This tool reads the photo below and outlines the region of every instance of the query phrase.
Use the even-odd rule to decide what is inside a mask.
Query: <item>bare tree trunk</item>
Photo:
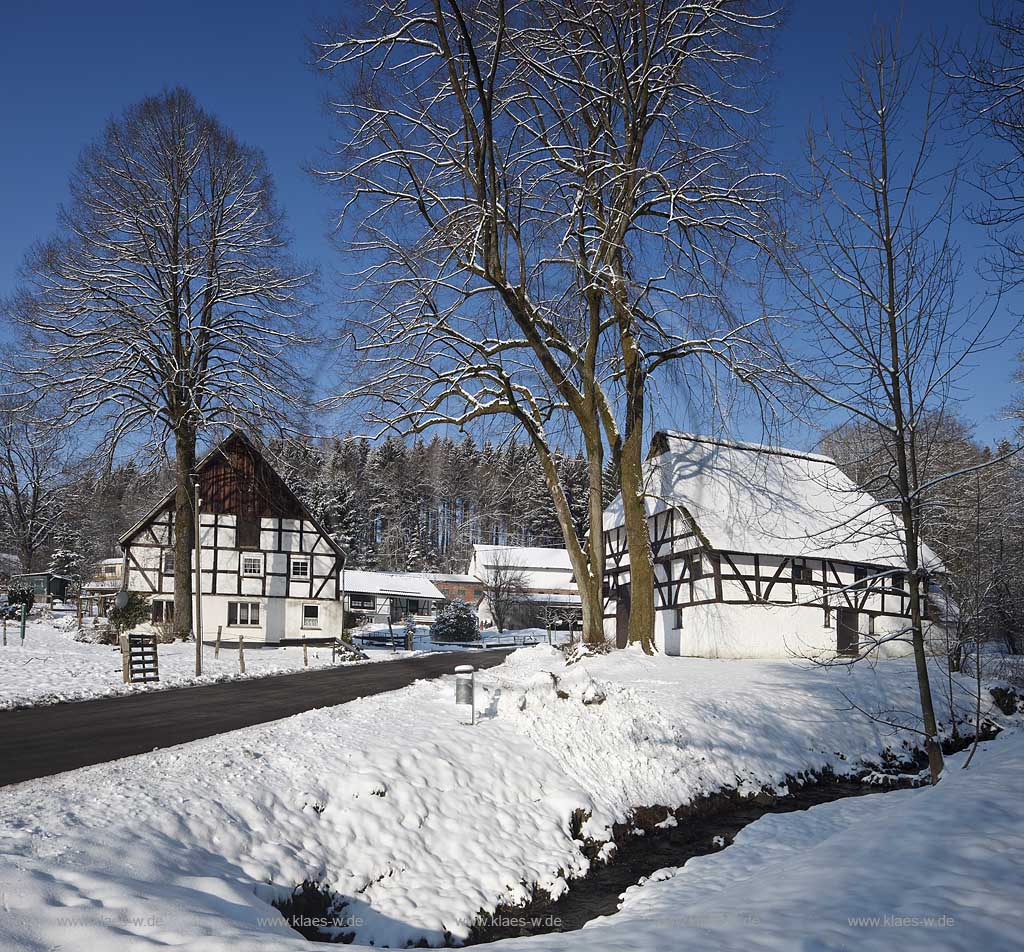
[[[635,428],[628,432],[620,451],[620,481],[624,520],[629,555],[630,575],[630,614],[628,628],[629,643],[640,645],[645,653],[652,654],[654,649],[654,583],[653,560],[648,522],[644,502],[642,436],[641,428]]]
[[[599,566],[603,565],[603,511],[595,511],[591,494],[590,521],[590,553],[586,552],[578,540],[570,508],[564,492],[554,460],[544,441],[536,435],[532,435],[533,444],[540,458],[543,471],[555,505],[556,514],[566,545],[581,601],[583,640],[591,645],[605,642],[603,618],[603,576],[594,572],[594,561]],[[600,554],[595,556],[594,548],[600,549]]]
[[[174,569],[174,614],[173,629],[176,638],[183,639],[188,638],[192,632],[193,608],[192,554],[195,530],[192,496],[196,457],[196,431],[186,424],[179,424],[175,434],[175,460],[176,476],[174,509],[175,515],[174,540],[175,562]]]
[[[911,603],[911,617],[912,639],[917,680],[922,711],[923,725],[926,737],[925,742],[932,782],[937,783],[944,766],[944,760],[940,745],[937,739],[938,731],[931,690],[925,648],[921,607],[921,581],[918,571],[918,562],[915,538],[912,549],[910,539],[914,533],[908,532],[908,554],[909,588]]]

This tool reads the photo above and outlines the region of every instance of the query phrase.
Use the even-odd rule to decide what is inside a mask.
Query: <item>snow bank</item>
[[[465,937],[477,913],[525,900],[534,884],[556,895],[588,867],[573,815],[590,815],[581,834],[600,840],[637,805],[682,803],[728,786],[751,792],[806,770],[853,772],[888,748],[912,744],[912,735],[888,732],[850,710],[850,698],[863,707],[914,708],[913,665],[903,662],[829,670],[782,662],[649,658],[633,651],[589,657],[567,667],[557,649],[543,646],[517,651],[504,665],[477,674],[479,725],[464,726],[450,679],[416,683],[408,689],[6,789],[0,808],[0,888],[8,912],[0,921],[0,947],[21,949],[186,947],[190,950],[316,948],[286,928],[266,901],[307,879],[321,880],[346,900],[358,942],[396,947],[423,939],[433,944]]]
[[[742,830],[728,849],[690,860],[684,867],[661,870],[625,893],[618,915],[594,920],[578,932],[503,942],[502,948],[552,952],[658,952],[682,948],[736,950],[958,949],[1000,952],[1021,948],[1024,920],[1020,898],[1024,883],[1024,733],[1016,732],[981,747],[968,771],[960,770],[967,754],[952,757],[940,785],[827,803],[807,811],[766,816]]]

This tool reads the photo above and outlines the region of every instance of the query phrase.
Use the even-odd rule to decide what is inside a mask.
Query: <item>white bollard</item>
[[[470,665],[459,665],[455,669],[456,704],[469,704],[471,708],[471,725],[475,725],[475,696],[474,667]]]

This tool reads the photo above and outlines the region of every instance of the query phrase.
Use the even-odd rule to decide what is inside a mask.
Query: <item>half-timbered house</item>
[[[665,431],[655,434],[645,472],[645,499],[655,570],[656,644],[667,653],[706,657],[736,658],[844,655],[871,650],[881,656],[899,656],[912,650],[905,636],[910,604],[899,526],[892,512],[855,486],[829,457],[801,452]],[[624,646],[631,602],[629,560],[620,498],[615,499],[605,514],[605,633]],[[923,546],[921,561],[931,576],[930,589],[939,593],[943,567],[933,552]],[[940,599],[933,596],[922,605],[931,627],[943,621]]]
[[[244,636],[246,643],[280,644],[303,639],[324,639],[342,634],[340,579],[345,554],[247,436],[235,430],[197,463],[200,504],[199,546],[203,597],[202,614],[204,640],[210,640],[220,627],[227,641]],[[125,558],[125,588],[150,596],[152,622],[157,624],[172,621],[174,606],[174,497],[172,491],[120,539]],[[194,549],[191,569],[195,572]]]

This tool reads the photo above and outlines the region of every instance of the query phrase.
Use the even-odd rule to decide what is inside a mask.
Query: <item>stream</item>
[[[799,788],[787,796],[743,801],[721,798],[712,800],[699,814],[679,817],[676,826],[664,828],[647,828],[643,835],[617,836],[618,850],[610,864],[594,864],[586,877],[570,882],[568,891],[555,901],[540,895],[526,907],[498,909],[487,925],[476,929],[468,944],[487,943],[511,937],[577,930],[594,918],[617,913],[621,893],[661,868],[683,866],[690,858],[718,851],[727,846],[742,828],[766,814],[793,812],[847,797],[881,794],[902,785],[876,786],[850,781],[832,780]],[[715,837],[723,837],[726,845],[716,845]]]

